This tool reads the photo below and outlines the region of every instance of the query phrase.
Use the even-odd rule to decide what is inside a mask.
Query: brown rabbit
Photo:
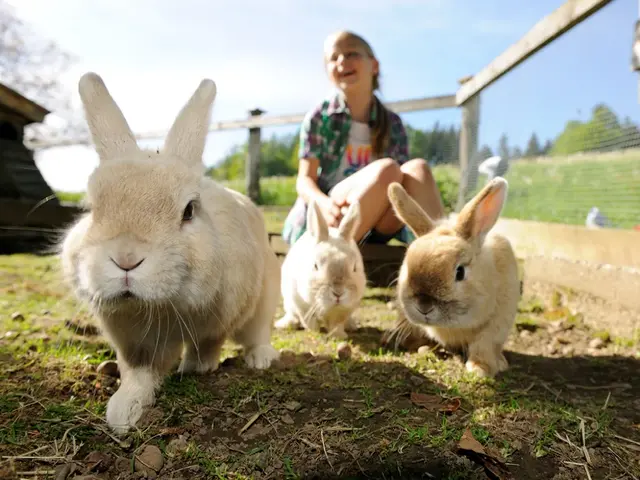
[[[406,192],[399,183],[389,185],[388,195],[395,213],[415,234],[416,240],[408,247],[399,275],[397,290],[398,326],[407,325],[422,330],[426,335],[446,348],[463,350],[467,353],[466,369],[484,376],[493,376],[509,367],[502,351],[515,319],[520,292],[515,254],[508,239],[496,233],[490,233],[500,214],[507,195],[508,182],[499,176],[485,186],[460,212],[455,222],[434,222],[428,215]]]

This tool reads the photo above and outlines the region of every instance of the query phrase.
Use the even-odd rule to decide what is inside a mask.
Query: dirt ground
[[[409,351],[382,346],[381,336],[393,324],[393,289],[369,289],[357,316],[361,328],[347,341],[348,349],[320,334],[300,331],[274,334],[274,346],[282,351],[282,359],[270,369],[258,373],[245,367],[234,345],[225,348],[225,360],[216,372],[206,375],[173,375],[166,379],[154,407],[148,410],[136,431],[120,439],[111,434],[104,421],[105,404],[118,385],[117,375],[97,366],[115,358],[88,316],[58,283],[55,259],[24,256],[0,256],[0,478],[113,479],[151,478],[198,479],[202,478],[319,479],[343,478],[516,479],[630,479],[640,477],[640,357],[637,313],[545,284],[526,282],[517,321],[505,352],[511,368],[496,378],[479,380],[464,371],[462,359],[433,346]]]

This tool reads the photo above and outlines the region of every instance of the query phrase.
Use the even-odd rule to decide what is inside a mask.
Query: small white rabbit
[[[87,121],[100,161],[88,181],[86,200],[89,211],[69,229],[61,245],[61,261],[66,279],[80,299],[87,301],[116,353],[122,384],[107,404],[106,421],[117,433],[124,433],[136,424],[145,408],[155,402],[155,392],[163,378],[183,358],[178,368],[180,372],[205,372],[217,369],[221,349],[226,339],[231,338],[242,345],[247,366],[260,369],[267,368],[280,355],[271,345],[272,325],[278,302],[279,263],[270,245],[261,211],[246,197],[223,187],[204,175],[202,158],[216,86],[212,80],[205,79],[179,113],[167,136],[163,149],[158,152],[140,149],[122,113],[99,76],[90,72],[81,77],[78,86]]]
[[[317,204],[311,200],[307,213],[307,230],[292,246],[286,256],[282,266],[281,290],[285,315],[274,324],[279,329],[293,328],[302,326],[307,329],[319,331],[324,328],[334,338],[347,338],[347,331],[354,331],[357,327],[352,314],[359,305],[365,291],[366,279],[362,255],[353,237],[360,221],[360,206],[358,202],[351,203],[337,228],[329,228]]]

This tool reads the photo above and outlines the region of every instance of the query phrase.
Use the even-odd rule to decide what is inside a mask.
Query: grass
[[[211,375],[168,376],[155,403],[132,434],[119,440],[111,435],[104,421],[106,402],[118,387],[117,379],[97,373],[97,365],[115,356],[100,334],[82,326],[93,324],[93,320],[60,284],[56,258],[15,255],[0,258],[0,478],[36,477],[34,472],[54,472],[72,465],[76,474],[97,474],[102,478],[129,478],[135,456],[150,444],[159,448],[164,460],[160,478],[441,478],[445,479],[486,478],[481,467],[458,452],[457,445],[467,428],[486,450],[504,461],[514,478],[585,478],[585,466],[593,478],[640,477],[640,430],[638,368],[638,338],[619,343],[603,333],[617,318],[600,318],[597,331],[565,304],[566,292],[540,297],[526,291],[506,352],[511,368],[497,379],[478,379],[465,372],[461,359],[436,348],[422,352],[386,349],[379,341],[383,332],[392,326],[394,315],[386,303],[395,294],[389,289],[369,289],[357,316],[361,328],[348,340],[353,355],[341,361],[337,354],[339,343],[315,332],[275,332],[272,344],[283,352],[281,362],[263,373],[246,369],[234,345],[225,346],[221,368]],[[454,405],[449,412],[418,406],[410,400],[412,392],[434,396],[441,405]],[[596,353],[589,349],[593,337],[608,341]],[[281,215],[268,216],[272,228],[279,228]]]
[[[610,155],[585,155],[571,159],[553,158],[538,162],[519,161],[512,164],[505,177],[509,182],[509,195],[503,214],[507,218],[581,225],[585,224],[587,214],[592,206],[597,206],[617,228],[632,228],[640,223],[640,153],[631,152],[618,157]],[[261,201],[262,205],[292,206],[296,198],[294,177],[271,177],[261,179]],[[451,211],[455,206],[458,192],[459,170],[452,166],[436,166],[433,171],[447,210]],[[58,196],[65,201],[77,202],[83,194],[58,192]],[[224,183],[229,187],[245,193],[244,178]],[[478,189],[483,184],[485,177],[480,177]]]
[[[640,223],[640,153],[619,158],[587,156],[583,159],[569,162],[560,159],[537,163],[529,163],[525,161],[515,164],[505,177],[510,183],[509,197],[503,215],[509,218],[571,224],[584,225],[588,211],[592,206],[596,206],[617,228],[632,228]]]

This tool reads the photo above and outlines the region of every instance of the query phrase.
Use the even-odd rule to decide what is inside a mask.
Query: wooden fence
[[[560,36],[598,11],[614,0],[567,0],[564,4],[540,20],[519,40],[510,46],[475,75],[466,77],[459,81],[459,88],[455,94],[397,101],[386,103],[387,107],[397,113],[421,111],[456,107],[461,109],[461,121],[458,162],[461,172],[461,178],[457,209],[463,204],[468,192],[475,187],[475,181],[477,174],[478,131],[480,118],[480,100],[481,92]],[[256,202],[260,194],[259,175],[261,128],[301,123],[304,113],[270,117],[262,110],[257,108],[250,111],[248,118],[230,121],[214,122],[210,126],[209,131],[249,129],[249,145],[246,163],[246,192]],[[46,144],[33,143],[28,146],[37,149],[67,145],[90,144],[89,138],[60,140]],[[164,138],[166,131],[137,134],[136,139]]]

